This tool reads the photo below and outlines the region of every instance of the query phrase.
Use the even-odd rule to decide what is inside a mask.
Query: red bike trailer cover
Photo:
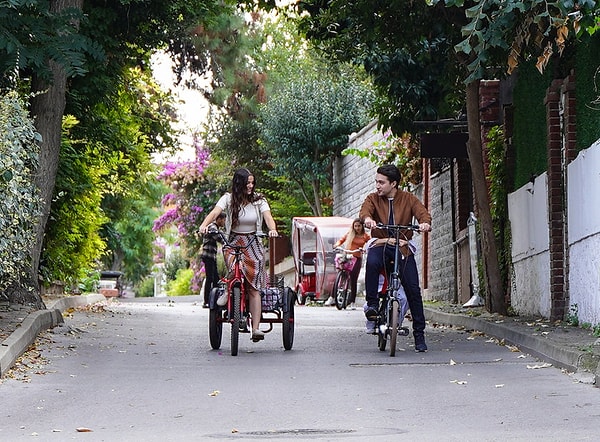
[[[335,280],[336,272],[333,261],[333,244],[349,231],[354,219],[343,217],[333,216],[331,217],[294,217],[292,223],[292,245],[296,274],[296,285],[300,283],[302,277],[299,263],[305,252],[315,252],[315,272],[316,280],[314,289],[315,299],[324,300],[330,293]]]

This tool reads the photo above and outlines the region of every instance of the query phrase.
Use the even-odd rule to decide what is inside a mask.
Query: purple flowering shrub
[[[206,173],[210,158],[208,150],[199,144],[196,139],[196,157],[194,161],[177,162],[167,162],[158,178],[171,188],[171,192],[164,196],[161,203],[165,210],[163,214],[154,221],[153,230],[157,235],[175,226],[181,245],[181,249],[194,272],[191,283],[192,293],[199,293],[204,275],[204,266],[200,259],[200,255],[202,244],[202,237],[199,233],[199,227],[207,213],[211,210],[221,193],[215,192],[214,185]]]

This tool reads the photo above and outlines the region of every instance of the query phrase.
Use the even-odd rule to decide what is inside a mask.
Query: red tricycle
[[[230,249],[234,255],[233,267],[227,276],[221,278],[219,285],[211,290],[209,298],[209,335],[211,347],[216,350],[221,346],[223,324],[228,322],[231,326],[231,356],[238,356],[239,333],[251,333],[251,317],[248,296],[245,289],[245,277],[241,268],[243,251],[251,245],[253,241],[259,241],[267,235],[257,233],[251,236],[250,242],[245,245],[231,244],[223,231],[212,231],[220,234],[224,250]],[[294,305],[297,297],[289,287],[284,287],[284,279],[275,275],[270,276],[267,286],[261,289],[261,325],[265,324],[269,327],[260,331],[267,333],[273,330],[273,324],[282,323],[282,337],[285,350],[292,350],[294,334]],[[251,334],[251,340],[257,341]],[[222,304],[221,299],[225,300]]]
[[[294,217],[292,221],[292,249],[296,272],[295,277],[295,290],[299,304],[305,304],[307,300],[318,302],[324,302],[333,292],[333,288],[337,274],[337,270],[334,262],[335,254],[333,246],[340,238],[350,230],[353,220],[345,217],[331,216],[333,217]]]

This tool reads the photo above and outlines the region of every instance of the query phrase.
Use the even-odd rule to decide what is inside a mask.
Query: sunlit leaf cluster
[[[595,33],[600,23],[600,10],[597,2],[592,0],[561,0],[557,1],[535,0],[520,1],[512,0],[475,0],[473,5],[466,6],[464,0],[445,0],[448,6],[465,7],[465,13],[468,23],[462,27],[463,40],[455,46],[456,51],[466,54],[469,58],[468,68],[470,75],[467,81],[486,77],[486,73],[496,60],[505,56],[506,74],[512,73],[522,60],[534,59],[538,71],[543,72],[553,54],[562,54],[567,44],[582,32]]]

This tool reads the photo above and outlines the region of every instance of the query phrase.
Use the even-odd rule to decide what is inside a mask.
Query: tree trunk
[[[483,266],[486,307],[488,311],[505,315],[507,310],[502,287],[502,281],[500,273],[498,256],[490,207],[488,188],[485,173],[481,139],[481,128],[479,116],[479,81],[473,81],[467,85],[466,94],[468,128],[469,138],[467,144],[467,148],[472,177],[476,208],[476,214],[479,221]]]
[[[42,201],[42,211],[36,229],[36,240],[31,253],[31,261],[30,278],[35,290],[29,292],[27,302],[43,304],[40,296],[38,274],[46,224],[49,216],[58,167],[61,143],[62,119],[66,101],[66,74],[62,66],[53,60],[49,60],[48,65],[52,75],[52,80],[49,84],[38,77],[32,78],[32,91],[39,94],[31,100],[31,112],[35,119],[35,125],[42,138],[40,149],[40,159],[36,182],[40,189]],[[82,9],[83,0],[52,0],[50,4],[50,11],[55,14],[69,8],[75,8]]]

